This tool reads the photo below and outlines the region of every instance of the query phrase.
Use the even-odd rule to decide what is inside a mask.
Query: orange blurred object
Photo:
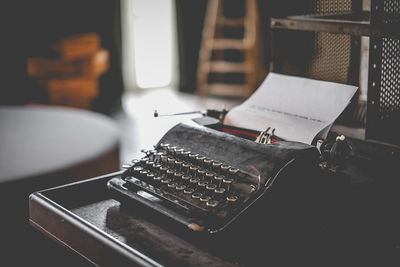
[[[28,75],[37,79],[39,87],[47,92],[49,104],[67,106],[85,109],[90,109],[91,101],[98,95],[99,87],[98,78],[107,71],[109,67],[109,51],[100,47],[100,37],[96,34],[92,33],[76,35],[59,40],[52,44],[51,48],[59,53],[58,58],[44,58],[38,57],[28,58],[27,63],[27,69]]]

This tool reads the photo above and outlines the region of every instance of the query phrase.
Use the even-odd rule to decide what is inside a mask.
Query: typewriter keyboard
[[[253,182],[258,178],[237,168],[222,163],[182,148],[166,144],[161,144],[154,150],[143,151],[146,157],[133,160],[132,163],[124,166],[127,170],[124,174],[125,186],[136,191],[140,189],[143,196],[150,195],[169,202],[173,205],[185,210],[189,213],[197,214],[201,217],[207,216],[216,217],[222,219],[232,214],[237,207],[244,203],[257,188],[257,184]]]

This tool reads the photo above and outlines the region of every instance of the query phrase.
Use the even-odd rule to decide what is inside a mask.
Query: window
[[[127,89],[146,88],[152,88],[169,86],[173,86],[176,80],[177,71],[176,35],[176,27],[175,8],[173,0],[125,0],[121,2],[122,13],[122,32],[123,54],[123,73],[125,86]]]

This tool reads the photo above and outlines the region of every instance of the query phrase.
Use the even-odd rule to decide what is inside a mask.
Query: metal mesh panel
[[[383,22],[386,23],[392,23],[399,22],[400,18],[399,19],[400,13],[400,1],[398,0],[384,0],[383,3]]]
[[[379,98],[379,115],[381,119],[386,119],[391,117],[394,112],[400,112],[400,40],[398,39],[383,38],[382,47],[382,55],[381,78],[381,86]]]
[[[352,11],[352,0],[316,0],[314,4],[314,10],[316,13],[323,14],[332,14],[337,13],[348,12]]]
[[[309,77],[316,79],[345,83],[348,83],[348,78],[351,55],[351,36],[349,35],[327,33],[325,32],[319,32],[315,34],[314,45],[314,52],[309,70]]]

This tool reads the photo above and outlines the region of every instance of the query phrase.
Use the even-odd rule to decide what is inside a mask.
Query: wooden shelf
[[[381,37],[400,38],[400,23],[373,25],[370,21],[370,12],[363,12],[361,13],[347,13],[331,15],[310,15],[292,16],[281,18],[271,18],[270,25],[272,29],[280,29],[297,30],[317,32],[326,32],[375,37]]]

